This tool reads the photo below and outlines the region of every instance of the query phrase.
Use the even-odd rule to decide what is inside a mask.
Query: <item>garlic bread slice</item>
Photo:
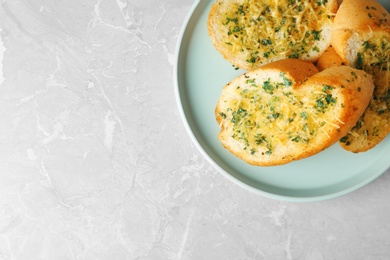
[[[344,137],[340,141],[341,146],[348,151],[356,152],[364,152],[374,147],[378,144],[387,136],[390,131],[390,15],[388,11],[375,0],[344,0],[340,6],[335,18],[331,39],[332,45],[337,54],[341,57],[345,64],[363,70],[372,75],[375,86],[373,96],[367,109],[354,128]]]
[[[327,148],[336,142],[348,132],[356,123],[368,104],[374,87],[372,81],[371,76],[364,72],[346,66],[329,68],[320,73],[312,63],[296,59],[287,59],[273,62],[239,76],[224,87],[215,109],[216,119],[221,129],[218,137],[224,147],[238,157],[250,164],[262,166],[280,165],[311,156]]]
[[[210,9],[207,26],[209,35],[216,50],[220,52],[222,56],[236,67],[247,70],[253,69],[270,62],[287,58],[297,58],[312,61],[317,60],[330,44],[331,30],[334,16],[338,7],[337,0],[309,0],[305,1],[295,0],[217,0]]]

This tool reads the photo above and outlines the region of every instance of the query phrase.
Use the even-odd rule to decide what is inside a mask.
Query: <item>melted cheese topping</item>
[[[384,35],[380,37],[376,37],[364,42],[360,48],[357,54],[356,61],[356,68],[365,70],[365,71],[373,76],[376,81],[375,84],[382,90],[386,90],[390,88],[390,78],[389,74],[390,68],[390,39]],[[387,79],[383,79],[384,76]]]
[[[374,143],[380,141],[390,130],[390,40],[385,35],[381,37],[376,37],[363,43],[357,54],[355,67],[359,69],[362,69],[373,76],[375,87],[375,91],[366,111],[349,133],[347,136],[343,137],[340,141],[346,145],[359,147],[359,145],[364,146],[364,142],[370,141]]]
[[[225,44],[228,52],[234,54],[244,53],[246,61],[250,64],[261,64],[267,60],[277,57],[286,58],[300,58],[305,59],[310,57],[308,53],[319,52],[318,44],[322,39],[322,30],[325,24],[330,24],[332,15],[328,10],[328,5],[326,0],[265,0],[261,1],[251,0],[244,0],[242,4],[231,2],[224,15],[219,16],[222,20],[220,30],[221,35],[224,35]]]
[[[270,155],[276,146],[285,146],[289,143],[306,146],[310,145],[315,137],[321,132],[327,134],[329,129],[339,128],[339,125],[331,122],[335,122],[335,115],[334,111],[337,103],[337,100],[332,93],[334,88],[326,85],[311,93],[305,93],[300,96],[293,94],[291,87],[291,82],[281,73],[278,81],[272,81],[268,80],[258,83],[253,79],[248,79],[244,85],[236,86],[234,95],[225,100],[226,104],[225,111],[221,112],[223,127],[231,129],[231,137],[242,143],[243,149],[253,154],[260,153],[264,155]]]

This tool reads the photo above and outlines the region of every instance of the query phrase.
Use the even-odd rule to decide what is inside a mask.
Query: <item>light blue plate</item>
[[[216,0],[201,0],[196,2],[185,22],[180,38],[176,54],[176,63],[174,68],[175,88],[178,105],[182,118],[191,138],[201,152],[216,169],[228,178],[243,187],[267,197],[288,201],[318,201],[337,197],[346,194],[364,186],[378,177],[390,167],[390,137],[376,147],[365,153],[355,154],[345,151],[337,144],[315,156],[281,166],[269,167],[258,167],[249,165],[239,159],[223,148],[217,137],[219,129],[214,116],[214,109],[224,85],[245,71],[234,69],[231,64],[224,60],[214,48],[208,35],[206,22],[210,6]]]

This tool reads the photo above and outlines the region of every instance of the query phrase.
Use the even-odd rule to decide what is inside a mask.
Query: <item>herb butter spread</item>
[[[359,120],[356,125],[345,137],[341,138],[340,143],[345,150],[357,153],[368,151],[384,140],[390,131],[390,16],[388,11],[376,1],[368,0],[343,0],[338,10],[334,20],[331,38],[332,47],[347,64],[358,69],[363,70],[371,75],[374,81],[375,89],[367,109]]]
[[[383,90],[390,89],[390,83],[388,74],[390,70],[390,39],[388,35],[383,34],[377,37],[367,40],[363,42],[358,50],[356,57],[356,61],[355,66],[357,69],[361,69],[373,75],[374,79],[378,89],[375,94],[383,94]]]
[[[340,139],[340,141],[345,148],[352,149],[356,152],[373,147],[383,139],[390,130],[390,43],[389,39],[385,34],[380,37],[372,38],[363,42],[357,52],[355,66],[357,69],[361,69],[371,74],[374,79],[375,89],[367,109],[363,115],[347,135]]]
[[[233,99],[227,99],[222,102],[228,102],[228,107],[226,111],[220,112],[226,123],[232,125],[232,137],[243,144],[243,149],[248,149],[252,154],[260,152],[263,155],[271,155],[274,147],[277,145],[288,145],[288,142],[310,144],[312,139],[327,125],[337,128],[340,127],[332,123],[334,115],[333,111],[335,106],[343,106],[333,94],[334,87],[325,85],[309,93],[293,93],[290,80],[285,77],[283,72],[280,72],[279,78],[257,82],[255,78],[249,78],[244,82],[235,88]]]
[[[222,144],[234,154],[248,162],[255,165],[278,165],[310,156],[325,149],[347,134],[361,116],[368,104],[374,88],[371,76],[361,70],[357,70],[346,66],[330,68],[319,73],[312,63],[296,59],[287,59],[270,63],[241,75],[225,86],[218,101],[215,113],[217,121],[221,129],[218,137]]]
[[[271,61],[286,58],[298,58],[308,60],[312,60],[319,56],[329,45],[331,25],[334,14],[332,8],[333,4],[329,4],[327,0],[254,0],[228,1],[218,1],[216,8],[219,8],[216,14],[210,15],[209,30],[216,46],[222,53],[226,53],[240,57],[242,65],[237,67],[252,68]]]
[[[355,68],[364,70],[372,75],[374,79],[374,83],[376,87],[369,105],[366,112],[359,120],[356,125],[347,136],[344,137],[339,141],[350,147],[352,142],[363,142],[366,140],[372,140],[372,143],[376,143],[378,139],[383,139],[383,134],[380,132],[387,132],[390,127],[390,40],[385,36],[377,37],[363,42],[357,53]]]

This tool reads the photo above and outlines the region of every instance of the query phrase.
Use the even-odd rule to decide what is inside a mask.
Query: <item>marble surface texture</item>
[[[268,199],[243,189],[225,178],[205,160],[192,143],[181,121],[175,100],[172,74],[176,44],[182,24],[195,0],[0,0],[0,260],[49,259],[266,259],[298,259],[317,260],[340,259],[390,259],[390,171],[367,186],[346,196],[321,202],[293,203]]]

